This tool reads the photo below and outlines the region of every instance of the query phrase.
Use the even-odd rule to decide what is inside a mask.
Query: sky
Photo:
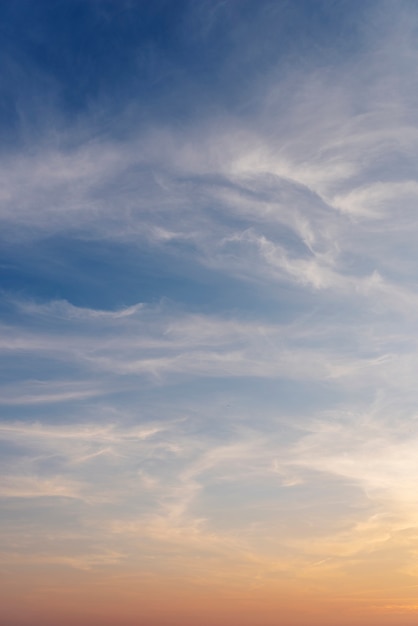
[[[418,211],[418,4],[412,0],[4,0],[0,4],[0,546],[0,612],[2,626],[407,626],[417,623],[418,603]]]

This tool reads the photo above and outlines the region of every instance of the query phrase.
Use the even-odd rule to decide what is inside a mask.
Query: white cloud
[[[78,306],[65,300],[35,300],[2,297],[6,312],[0,339],[0,363],[7,374],[0,389],[0,401],[8,413],[0,428],[6,474],[0,490],[3,500],[19,500],[48,525],[59,530],[62,499],[75,519],[76,533],[99,546],[79,556],[35,554],[34,561],[88,569],[123,562],[134,540],[138,562],[147,549],[188,564],[191,554],[216,553],[220,558],[242,563],[248,578],[290,574],[315,580],[318,570],[330,576],[395,546],[412,573],[415,536],[401,534],[417,526],[416,487],[418,476],[415,428],[418,298],[416,292],[417,189],[416,164],[418,153],[414,84],[418,58],[412,25],[404,39],[395,34],[381,48],[374,35],[365,50],[342,63],[308,72],[296,67],[292,76],[271,72],[258,83],[253,106],[234,119],[220,114],[183,125],[134,129],[125,140],[72,141],[73,147],[30,146],[19,154],[3,152],[0,179],[0,217],[3,241],[14,242],[18,263],[33,263],[27,242],[55,236],[151,249],[150,262],[164,252],[163,266],[179,259],[193,270],[196,285],[203,269],[220,286],[218,301],[201,312],[190,287],[190,307],[169,301],[137,303],[111,309]],[[222,293],[236,280],[255,301],[250,313],[243,311],[239,295],[233,311],[222,310]],[[218,401],[221,386],[239,407],[229,412]],[[110,301],[117,276],[105,281]],[[275,384],[278,390],[268,406],[266,395]],[[119,270],[139,271],[134,263]],[[42,523],[34,534],[43,537]]]

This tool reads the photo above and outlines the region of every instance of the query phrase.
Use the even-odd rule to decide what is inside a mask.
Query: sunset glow
[[[1,626],[416,626],[418,618],[418,138],[418,4],[410,0],[6,0],[1,3],[0,168],[0,456]]]

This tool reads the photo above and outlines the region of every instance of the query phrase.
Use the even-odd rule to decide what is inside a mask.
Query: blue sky
[[[214,590],[234,572],[234,594],[259,589],[286,591],[289,579],[323,594],[363,589],[371,612],[389,587],[394,595],[386,614],[412,611],[416,572],[417,371],[417,125],[418,11],[413,1],[170,1],[44,0],[35,3],[23,0],[0,5],[2,81],[0,87],[0,370],[2,501],[5,513],[0,532],[6,566],[13,569],[18,598],[34,585],[41,595],[51,586],[56,568],[108,582],[116,575],[169,577],[174,567],[186,587],[196,580]],[[10,608],[10,624],[23,623],[18,603]],[[389,582],[374,577],[382,565],[392,573]],[[86,581],[75,576],[71,593]],[[34,579],[22,576],[29,566]]]

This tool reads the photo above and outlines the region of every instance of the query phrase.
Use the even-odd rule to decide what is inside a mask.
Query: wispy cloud
[[[30,27],[13,64],[9,48],[2,53],[10,75],[5,82],[5,138],[0,157],[0,273],[5,278],[0,295],[0,404],[1,500],[6,514],[0,525],[5,561],[13,569],[89,572],[109,581],[112,576],[173,576],[190,584],[276,591],[299,584],[323,594],[331,589],[377,597],[372,574],[385,569],[396,586],[416,584],[416,444],[416,371],[418,366],[416,269],[418,144],[416,94],[418,13],[410,2],[322,3],[272,3],[184,3],[175,9],[128,2],[117,15],[109,3],[88,3],[79,8],[90,26],[80,34],[77,10],[68,11],[69,32],[59,32],[62,54],[53,65],[49,41],[55,30],[28,5]],[[32,82],[21,83],[19,107],[14,80],[31,65],[45,88],[45,120],[31,99]],[[406,598],[386,605],[389,613],[416,606]],[[9,9],[18,29],[23,18]]]

